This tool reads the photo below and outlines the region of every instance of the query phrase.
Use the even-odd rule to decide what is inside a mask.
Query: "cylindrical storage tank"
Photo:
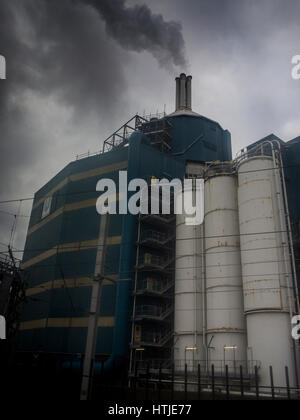
[[[176,215],[176,251],[175,274],[175,294],[174,317],[174,361],[176,372],[184,372],[185,364],[187,364],[188,373],[197,372],[197,366],[200,361],[204,359],[204,355],[202,339],[202,296],[201,267],[201,253],[199,237],[201,236],[201,225],[189,226],[185,224],[185,215]]]
[[[224,372],[226,364],[231,375],[238,374],[242,365],[245,373],[247,366],[247,346],[245,320],[243,310],[243,302],[242,279],[240,255],[239,230],[237,199],[237,178],[232,172],[232,164],[224,165],[220,167],[216,166],[208,170],[205,185],[205,253],[206,275],[207,323],[207,344],[208,364],[215,364],[215,370]]]
[[[241,251],[244,297],[244,308],[246,316],[248,336],[248,356],[250,365],[258,364],[261,385],[270,386],[270,366],[273,367],[274,380],[275,386],[286,386],[285,367],[288,367],[291,387],[296,385],[294,344],[292,339],[290,313],[292,305],[292,295],[290,263],[287,247],[287,239],[285,221],[283,214],[284,210],[281,183],[272,158],[267,156],[257,156],[245,160],[240,163],[238,169],[238,179],[239,183],[238,192]]]

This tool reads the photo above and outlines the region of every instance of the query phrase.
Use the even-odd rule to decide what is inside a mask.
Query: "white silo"
[[[204,360],[203,334],[203,320],[202,267],[202,248],[200,239],[202,235],[202,225],[197,225],[191,226],[185,223],[187,215],[183,213],[176,216],[176,248],[175,271],[175,294],[174,317],[174,359],[176,371],[184,371],[186,363],[189,374],[197,371],[197,366],[200,361]]]
[[[231,164],[214,165],[208,170],[205,185],[205,242],[206,264],[207,331],[208,357],[209,365],[214,364],[216,371],[223,372],[227,364],[231,374],[239,374],[240,365],[246,372],[247,346],[245,320],[243,310],[243,302],[242,279],[240,255],[239,230],[237,198],[237,179],[233,173]]]
[[[291,387],[296,385],[294,344],[291,335],[291,317],[294,307],[290,260],[288,248],[282,191],[278,170],[274,170],[276,162],[269,156],[255,156],[240,162],[238,169],[238,175],[239,185],[238,189],[239,217],[241,241],[241,252],[244,294],[244,301],[248,335],[248,347],[250,358],[261,364],[259,371],[261,385],[270,386],[269,366],[273,367],[275,386],[286,386],[285,369],[286,365],[289,370]]]

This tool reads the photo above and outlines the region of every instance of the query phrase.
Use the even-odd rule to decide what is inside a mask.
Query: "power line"
[[[15,217],[30,218],[30,215],[19,215],[12,213],[6,211],[0,210],[0,214],[1,213]]]
[[[244,174],[261,172],[273,170],[279,170],[283,169],[296,167],[300,167],[300,164],[295,164],[293,165],[285,165],[276,167],[260,169],[245,171],[238,172],[239,175]],[[6,204],[13,203],[21,201],[31,201],[35,199],[35,198],[38,200],[42,200],[47,197],[47,193],[46,196],[40,197],[26,197],[8,200],[2,200],[1,199],[0,204]],[[97,193],[97,191],[93,190],[86,190],[82,191],[65,193],[59,193],[55,194],[55,197],[60,197],[74,195],[89,193]],[[267,157],[269,156],[264,156]]]
[[[235,237],[237,238],[246,236],[267,235],[282,233],[287,233],[287,230],[276,230],[274,231],[257,232],[247,233],[242,233],[221,235],[207,236],[197,236],[189,238],[176,238],[176,242],[181,241],[185,241],[205,239],[215,239]],[[66,244],[62,243],[57,245],[55,245],[51,248],[26,248],[19,250],[15,249],[14,251],[19,253],[24,252],[31,252],[44,251],[55,250],[59,251],[60,249],[65,250],[77,248],[73,251],[79,251],[85,249],[95,249],[99,247],[98,245],[93,246],[89,245],[80,245],[81,242],[85,242],[85,240],[82,241],[75,244],[77,245],[72,244],[65,246]],[[232,247],[237,248],[233,252],[246,252],[233,244]],[[289,245],[281,245],[283,246],[271,247],[270,248],[279,248],[277,249],[289,248]],[[122,242],[117,245],[132,245],[132,242],[126,241],[128,242]],[[0,241],[0,245],[6,246],[8,245],[1,242]],[[249,249],[246,251],[255,251],[258,249]],[[207,253],[206,251],[206,255],[210,255],[214,253]],[[266,238],[268,241],[274,238]],[[268,249],[268,247],[260,248],[261,249]],[[232,245],[228,245],[225,247],[229,247]],[[153,255],[157,255],[154,252]],[[110,246],[115,246],[114,244]],[[200,255],[204,252],[200,253]]]

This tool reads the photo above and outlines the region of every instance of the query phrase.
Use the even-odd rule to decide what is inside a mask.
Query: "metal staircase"
[[[160,214],[154,215],[140,215],[138,219],[138,231],[135,273],[135,284],[133,295],[132,332],[130,362],[130,375],[132,375],[137,362],[141,360],[171,360],[173,329],[174,297],[173,289],[174,285],[174,263],[175,259],[173,242],[175,238],[175,215],[164,215]]]

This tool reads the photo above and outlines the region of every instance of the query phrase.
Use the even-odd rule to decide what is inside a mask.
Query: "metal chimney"
[[[186,108],[190,110],[192,109],[192,94],[191,90],[192,80],[192,76],[188,76],[186,80]]]
[[[180,77],[176,77],[175,82],[176,80],[176,96],[175,111],[184,110],[191,110],[192,108],[192,100],[191,95],[192,97],[191,86],[192,76],[188,76],[187,77],[185,73],[181,73]]]
[[[178,77],[177,76],[175,80],[176,82],[176,103],[175,110],[178,111],[180,106],[180,78]]]
[[[180,76],[180,104],[179,109],[185,109],[186,107],[186,76],[183,72]]]

